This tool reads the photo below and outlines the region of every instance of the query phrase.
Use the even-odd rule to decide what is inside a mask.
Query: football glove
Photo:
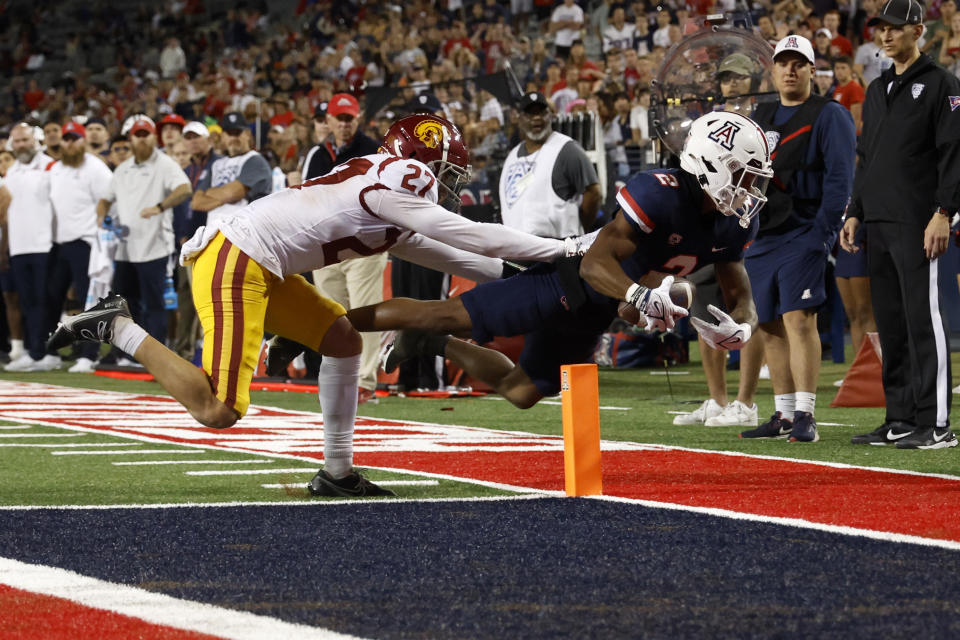
[[[670,290],[674,280],[672,275],[664,278],[657,288],[651,289],[635,283],[627,291],[626,300],[632,304],[639,310],[646,322],[646,328],[650,330],[667,331],[673,329],[677,319],[688,315],[687,309],[674,303],[670,296]]]
[[[720,323],[715,325],[695,317],[691,319],[691,323],[706,343],[714,349],[727,350],[738,350],[751,338],[752,330],[748,323],[736,323],[730,315],[713,305],[708,305],[707,309]]]
[[[585,249],[582,245],[580,237],[568,237],[563,239],[564,249],[564,257],[570,257],[581,256],[585,253]]]

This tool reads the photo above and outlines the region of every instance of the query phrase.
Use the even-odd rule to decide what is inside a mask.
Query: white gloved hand
[[[659,286],[654,290],[635,283],[627,291],[626,300],[635,306],[646,320],[646,328],[652,330],[667,331],[674,328],[677,319],[688,315],[687,309],[674,303],[669,295],[674,279],[672,275],[664,278]]]
[[[580,256],[584,254],[585,250],[581,242],[580,237],[568,237],[563,239],[564,251],[564,257],[569,257]]]
[[[714,349],[729,350],[736,350],[742,348],[752,335],[752,330],[748,323],[736,323],[730,315],[713,305],[708,305],[707,309],[720,323],[715,325],[695,317],[691,319],[691,323],[706,343]]]

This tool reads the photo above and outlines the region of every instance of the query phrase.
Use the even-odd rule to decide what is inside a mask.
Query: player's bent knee
[[[216,401],[198,412],[193,412],[194,417],[207,428],[223,429],[231,427],[239,420],[240,416],[236,411],[217,399]]]
[[[363,345],[361,335],[350,323],[346,316],[340,316],[333,324],[324,337],[320,345],[319,352],[330,357],[351,357],[361,354]]]

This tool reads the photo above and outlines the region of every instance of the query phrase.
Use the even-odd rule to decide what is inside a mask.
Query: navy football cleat
[[[321,468],[308,485],[308,489],[313,496],[340,497],[361,497],[384,496],[396,496],[395,492],[382,488],[366,479],[358,471],[352,470],[345,478],[333,479],[325,470]]]
[[[793,427],[792,422],[783,420],[780,411],[774,413],[768,421],[754,429],[745,431],[739,434],[739,438],[784,438],[790,435]]]
[[[819,438],[816,421],[811,412],[795,412],[795,417],[793,423],[793,427],[788,438],[788,442],[817,442]]]
[[[110,294],[89,309],[73,316],[60,323],[57,328],[48,339],[46,346],[47,352],[53,352],[71,344],[76,341],[87,341],[109,343],[113,334],[113,323],[116,317],[120,316],[131,317],[127,302],[123,297],[117,294]]]

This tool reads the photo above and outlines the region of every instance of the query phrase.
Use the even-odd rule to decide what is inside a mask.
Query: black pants
[[[167,314],[164,301],[164,292],[167,270],[168,256],[146,262],[138,262],[116,261],[113,282],[113,290],[127,298],[134,321],[141,325],[151,336],[165,345],[167,334]]]
[[[46,354],[45,342],[49,334],[47,323],[46,290],[48,279],[49,253],[31,253],[11,256],[10,261],[12,278],[15,285],[24,322],[25,348],[34,360],[42,359]]]
[[[55,329],[64,305],[66,293],[72,285],[82,308],[86,300],[89,283],[88,269],[91,249],[90,244],[84,240],[78,239],[67,243],[54,244],[50,254],[47,295],[47,330],[51,332]],[[95,360],[99,352],[99,344],[91,342],[80,342],[78,350],[79,356]]]
[[[405,261],[391,256],[392,265],[391,276],[391,289],[394,297],[407,297],[422,300],[437,300],[443,297],[446,274]],[[437,389],[445,383],[438,377],[436,357],[428,356],[414,357],[400,364],[399,371],[398,384],[407,389]]]
[[[949,425],[952,392],[948,326],[941,302],[938,284],[938,271],[942,266],[939,259],[928,260],[923,250],[924,227],[888,222],[866,223],[866,243],[873,308],[882,349],[882,371],[888,421],[898,420],[924,427]]]

